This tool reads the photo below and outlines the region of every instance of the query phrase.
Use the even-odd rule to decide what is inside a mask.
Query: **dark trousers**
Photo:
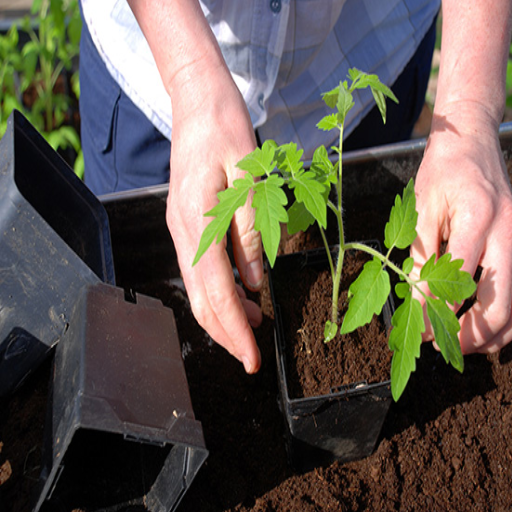
[[[132,102],[110,75],[96,49],[84,22],[80,51],[80,98],[81,136],[85,162],[85,183],[97,195],[161,184],[169,181],[169,165],[171,144],[151,123],[147,118]],[[384,127],[378,108],[374,107],[344,143],[344,150],[351,150],[391,143],[408,139],[423,106],[429,78],[436,33],[435,21],[413,57],[392,87],[393,91],[400,101],[398,105],[388,100],[387,121]]]

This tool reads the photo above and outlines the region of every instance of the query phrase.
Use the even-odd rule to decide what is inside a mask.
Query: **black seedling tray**
[[[275,316],[275,335],[280,407],[285,419],[288,453],[292,466],[299,471],[305,471],[332,463],[334,461],[347,462],[360,459],[370,455],[373,451],[391,403],[390,380],[370,385],[365,381],[342,385],[332,389],[329,394],[303,398],[291,398],[289,390],[286,359],[286,345],[290,343],[284,331],[279,288],[288,286],[300,278],[301,268],[310,267],[320,269],[329,268],[325,248],[317,249],[280,256],[276,260],[274,267],[269,272],[269,279]],[[383,308],[383,319],[386,325],[390,327],[393,306],[390,298]],[[285,269],[288,278],[279,284],[279,273]],[[290,272],[297,275],[296,280],[289,280]],[[365,242],[377,248],[378,242]]]
[[[69,323],[70,311],[80,291],[84,286],[98,282],[115,283],[108,219],[103,206],[61,158],[19,112],[14,111],[9,118],[7,130],[0,145],[0,396],[13,391],[42,361],[65,332]]]
[[[69,328],[56,347],[52,402],[47,419],[41,479],[36,495],[34,512],[54,512],[58,510],[116,511],[145,510],[152,512],[168,512],[175,509],[207,456],[201,424],[195,420],[173,312],[158,300],[141,295],[126,298],[123,291],[107,284],[98,283],[84,289],[75,305]]]

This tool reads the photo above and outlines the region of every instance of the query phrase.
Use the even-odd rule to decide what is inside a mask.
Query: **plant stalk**
[[[380,260],[383,264],[391,269],[398,275],[408,284],[418,290],[423,297],[427,297],[426,293],[418,286],[416,281],[412,280],[403,270],[392,262],[389,257],[382,254],[378,251],[364,244],[355,242],[345,244],[345,250],[359,250],[367,253],[375,257]]]
[[[338,181],[336,185],[337,195],[337,201],[338,205],[336,213],[339,233],[339,250],[335,273],[333,277],[332,308],[331,321],[337,324],[338,320],[338,313],[339,291],[342,271],[345,251],[345,247],[344,230],[342,214],[342,176],[343,164],[342,160],[343,138],[343,123],[339,127],[339,138]],[[330,255],[330,253],[328,246],[327,250]]]

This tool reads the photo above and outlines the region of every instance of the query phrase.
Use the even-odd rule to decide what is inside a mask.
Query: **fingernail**
[[[263,269],[262,265],[260,261],[256,260],[248,264],[246,268],[246,279],[248,285],[254,288],[260,288],[263,278]]]
[[[243,356],[242,358],[242,362],[244,366],[245,371],[249,374],[253,373],[253,367],[249,360],[247,356]]]

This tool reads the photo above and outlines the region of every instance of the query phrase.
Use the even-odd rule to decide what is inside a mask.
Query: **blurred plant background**
[[[0,35],[0,138],[5,132],[8,118],[13,109],[19,110],[74,169],[79,176],[83,176],[83,156],[80,144],[78,102],[79,96],[78,63],[81,22],[78,4],[78,0],[33,0],[30,13],[11,25],[5,34]]]
[[[507,97],[506,98],[506,104],[505,121],[512,121],[512,43],[509,50],[509,55],[507,67],[506,82]]]

